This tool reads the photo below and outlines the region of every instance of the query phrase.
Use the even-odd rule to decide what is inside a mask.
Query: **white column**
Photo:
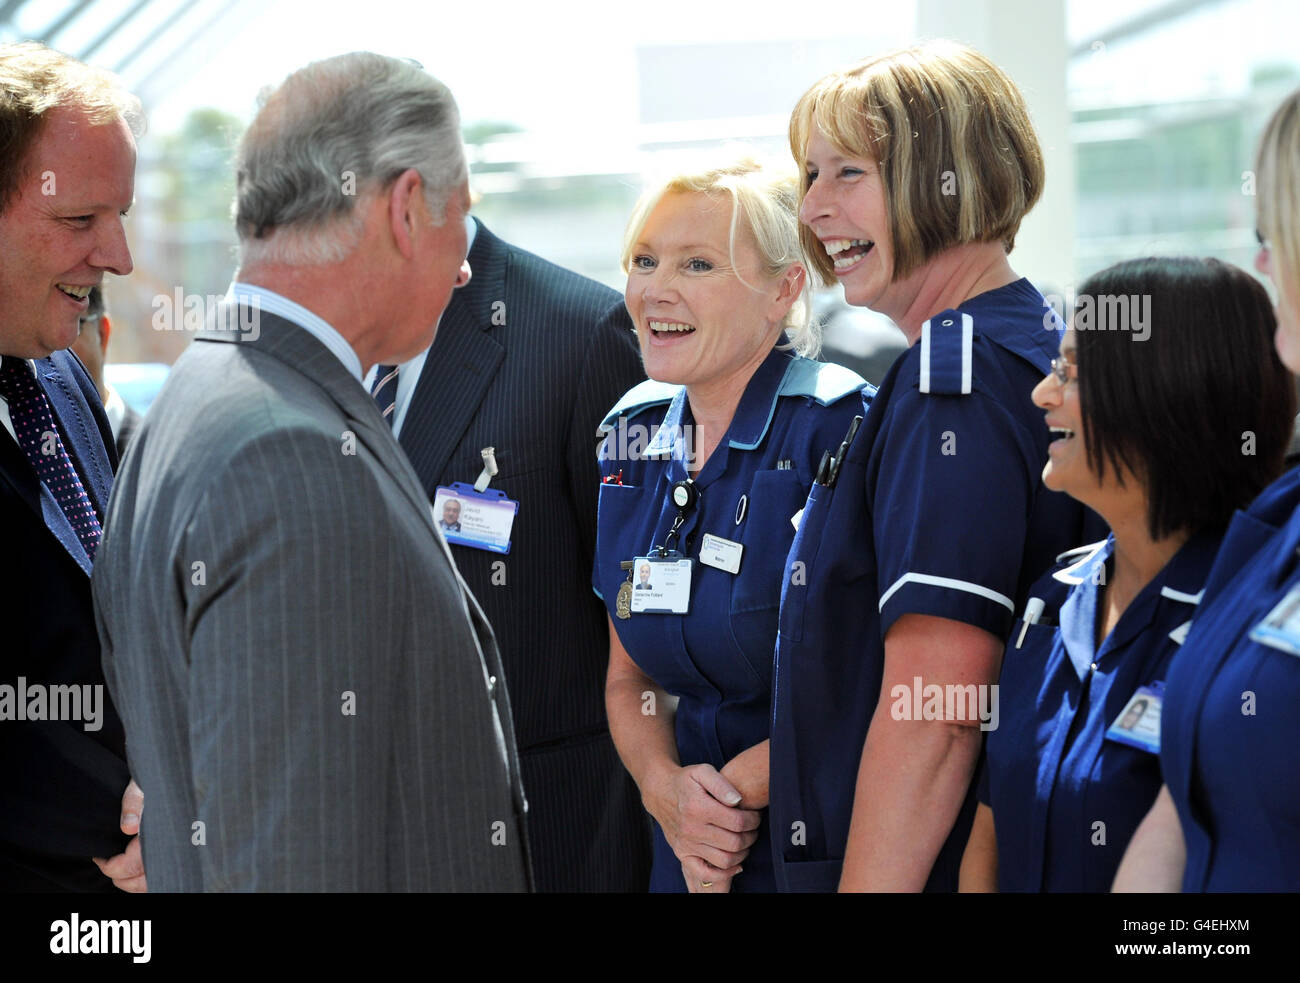
[[[945,38],[963,42],[981,51],[1010,75],[1025,96],[1044,152],[1046,179],[1043,196],[1022,224],[1010,261],[1015,270],[1042,288],[1050,287],[1060,291],[1074,282],[1075,205],[1076,201],[1074,154],[1070,139],[1070,117],[1066,87],[1068,54],[1064,0],[917,0],[916,35],[918,39]]]

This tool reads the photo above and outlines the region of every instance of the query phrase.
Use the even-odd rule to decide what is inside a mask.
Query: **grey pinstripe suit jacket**
[[[150,890],[380,891],[397,890],[517,891],[530,889],[523,795],[506,687],[493,635],[434,526],[428,499],[372,399],[331,352],[302,328],[262,311],[257,340],[232,332],[204,332],[178,361],[132,446],[114,488],[92,582],[107,682],[125,723],[130,770],[145,791],[142,843]]]

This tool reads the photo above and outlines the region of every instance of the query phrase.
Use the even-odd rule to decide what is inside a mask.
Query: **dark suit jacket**
[[[116,890],[89,859],[93,856],[109,857],[121,851],[128,839],[119,832],[120,799],[128,781],[122,725],[105,688],[102,692],[102,728],[87,732],[80,721],[0,721],[0,783],[4,804],[0,811],[0,890]],[[7,432],[0,432],[0,631],[0,684],[16,686],[20,676],[30,685],[104,685],[91,602],[90,561],[54,497],[39,481],[24,452]],[[111,432],[90,377],[72,354],[59,351],[35,362],[37,378],[46,394],[64,444],[98,513],[103,517],[116,462]]]
[[[599,477],[596,464],[597,426],[612,404],[644,377],[632,327],[621,297],[614,291],[503,242],[480,223],[469,257],[473,279],[452,296],[405,416],[399,438],[432,502],[437,485],[474,481],[483,468],[481,449],[494,446],[499,473],[490,484],[520,503],[508,556],[452,545],[457,564],[495,629],[508,677],[530,809],[529,830],[539,891],[641,891],[648,885],[649,841],[639,794],[619,760],[608,732],[603,695],[609,645],[605,609],[591,590]]]
[[[523,794],[504,676],[490,628],[457,573],[415,473],[369,394],[325,346],[301,327],[262,311],[257,338],[233,332],[200,334],[177,363],[136,436],[116,483],[92,580],[106,675],[127,729],[129,762],[146,798],[141,835],[150,891],[519,891],[529,887]],[[243,314],[218,323],[250,324]]]

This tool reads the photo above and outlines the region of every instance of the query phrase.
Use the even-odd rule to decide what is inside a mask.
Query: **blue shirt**
[[[1178,812],[1187,851],[1183,891],[1300,891],[1300,657],[1251,639],[1249,634],[1300,581],[1300,468],[1287,473],[1262,493],[1247,511],[1235,515],[1207,583],[1206,594],[1187,639],[1170,669],[1162,718],[1161,763],[1165,780]]]
[[[1113,573],[1113,536],[1036,583],[1029,593],[1046,604],[1038,624],[1012,626],[999,683],[1000,725],[988,734],[981,800],[993,808],[998,854],[999,891],[1109,892],[1127,844],[1156,797],[1162,784],[1158,755],[1105,737],[1139,687],[1161,684],[1196,609],[1222,533],[1221,529],[1192,536],[1131,602],[1110,634],[1096,647],[1095,636],[1102,586]]]
[[[736,755],[768,738],[772,669],[783,564],[795,531],[791,519],[803,504],[824,451],[839,447],[854,416],[862,413],[863,380],[852,371],[774,350],[752,376],[724,438],[695,479],[700,499],[681,527],[677,548],[694,561],[688,614],[632,614],[626,621],[615,616],[616,593],[630,575],[619,566],[663,543],[678,511],[669,498],[671,484],[687,477],[689,444],[673,438],[690,432],[692,420],[685,389],[649,381],[631,390],[601,426],[610,432],[600,451],[600,472],[617,480],[601,484],[593,586],[605,601],[623,647],[645,674],[678,699],[674,731],[681,765],[708,763],[719,770]],[[759,837],[732,883],[733,892],[775,890],[765,815]],[[685,891],[680,863],[656,825],[652,891]],[[699,563],[699,542],[706,533],[743,545],[738,574]]]
[[[975,297],[925,323],[920,339],[891,366],[833,487],[814,484],[791,552],[781,608],[773,708],[770,793],[780,889],[835,891],[847,840],[858,770],[869,722],[881,697],[885,635],[898,617],[911,612],[962,621],[1004,638],[1031,583],[1052,566],[1055,556],[1082,541],[1083,509],[1069,497],[1043,489],[1041,479],[1049,436],[1042,411],[1031,404],[1030,391],[1048,372],[1064,328],[1037,290],[1024,279]],[[929,889],[952,890],[976,801],[972,787],[956,826],[933,868]]]

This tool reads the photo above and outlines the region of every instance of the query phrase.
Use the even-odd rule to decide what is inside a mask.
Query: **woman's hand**
[[[732,878],[741,872],[742,868],[738,866],[725,871],[714,867],[697,857],[687,857],[682,860],[682,871],[689,893],[730,893]]]
[[[676,856],[682,861],[687,883],[692,890],[725,891],[758,834],[759,813],[742,806],[742,792],[708,764],[681,767],[672,727],[676,701],[638,668],[628,655],[610,621],[610,657],[606,686],[606,705],[612,739],[623,762],[641,792],[643,805],[659,824]],[[766,741],[762,757],[766,761]]]
[[[749,809],[761,809],[769,806],[769,753],[770,741],[765,740],[737,755],[721,769],[721,774],[742,796],[741,807]]]
[[[729,877],[734,876],[756,838],[760,817],[757,811],[740,807],[742,796],[716,769],[706,763],[665,769],[642,787],[643,802],[658,824],[677,857],[684,862],[688,857],[704,862]],[[695,880],[707,882],[711,878],[702,874]]]

